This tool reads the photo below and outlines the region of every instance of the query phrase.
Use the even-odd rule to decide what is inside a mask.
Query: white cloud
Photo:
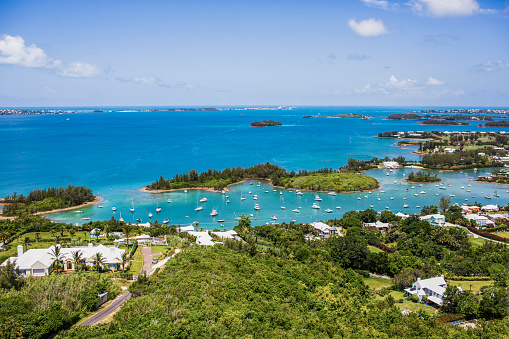
[[[363,54],[359,54],[357,53],[355,54],[351,54],[347,56],[347,60],[353,60],[360,61],[365,60],[370,58],[370,55]]]
[[[372,18],[358,22],[353,19],[349,20],[348,24],[353,31],[358,35],[364,37],[374,37],[385,34],[389,33],[381,19],[376,20]]]
[[[446,84],[444,83],[446,82],[433,78],[434,77],[429,77],[426,83],[426,85],[433,86],[438,86]]]
[[[505,68],[509,67],[509,62],[505,63],[500,60],[494,62],[490,60],[486,62],[481,64],[476,65],[470,69],[472,70],[470,71],[477,72],[492,72],[499,71]]]
[[[116,79],[119,81],[127,83],[127,82],[131,82],[146,85],[152,85],[156,84],[157,85],[161,83],[161,80],[162,79],[150,76],[148,77],[117,77]]]
[[[103,69],[99,66],[95,64],[86,63],[80,62],[73,62],[68,65],[62,68],[62,69],[58,74],[65,77],[82,78],[90,78],[99,76],[103,73]]]
[[[43,68],[52,69],[58,74],[65,77],[86,77],[84,78],[96,77],[102,74],[104,70],[99,65],[77,61],[69,64],[64,64],[61,60],[48,57],[44,51],[35,45],[26,46],[24,39],[20,36],[2,35],[0,38],[0,64],[7,64],[33,68]]]
[[[493,10],[485,9],[481,9],[479,3],[475,0],[412,0],[407,3],[416,13],[425,14],[436,17],[453,16],[468,16],[480,13],[484,13],[488,14],[494,12]]]
[[[26,46],[23,38],[19,36],[2,35],[0,39],[0,63],[15,65],[19,65],[25,67],[51,67],[54,61],[46,55],[42,49],[34,45]]]
[[[389,2],[384,0],[360,0],[368,6],[377,8],[386,9],[388,8]]]

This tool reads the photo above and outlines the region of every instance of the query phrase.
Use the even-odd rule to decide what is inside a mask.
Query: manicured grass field
[[[436,310],[432,307],[420,303],[416,303],[412,301],[408,301],[404,295],[404,293],[399,291],[393,291],[390,293],[396,301],[397,302],[395,305],[401,308],[407,309],[413,312],[417,312],[420,310],[434,314]],[[397,301],[401,299],[403,299],[403,303],[399,303]]]
[[[479,247],[483,245],[487,240],[480,238],[475,238],[472,236],[470,236],[468,242],[474,247]]]
[[[141,272],[143,265],[142,247],[138,245],[138,247],[132,258],[132,260],[130,260],[130,266],[128,274],[129,273],[135,275],[139,275]]]
[[[493,281],[492,280],[486,281],[463,281],[449,280],[447,281],[448,285],[452,285],[459,286],[465,291],[479,292],[483,286],[493,285]]]
[[[370,287],[371,288],[375,289],[379,289],[384,287],[388,287],[392,285],[392,281],[388,279],[376,278],[363,278],[364,283]]]
[[[378,181],[370,176],[351,173],[318,173],[305,176],[286,178],[283,181],[285,187],[288,188],[304,189],[343,192],[346,191],[368,190],[378,188]]]
[[[497,233],[493,233],[496,235],[501,236],[499,237],[509,238],[509,232],[499,232]]]
[[[368,246],[368,250],[373,253],[378,253],[383,251],[373,246]]]

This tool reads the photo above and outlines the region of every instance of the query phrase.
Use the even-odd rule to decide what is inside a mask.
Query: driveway
[[[109,305],[104,309],[88,319],[79,324],[80,326],[93,325],[97,324],[97,323],[110,314],[116,310],[123,304],[131,297],[131,293],[128,291],[118,297]]]

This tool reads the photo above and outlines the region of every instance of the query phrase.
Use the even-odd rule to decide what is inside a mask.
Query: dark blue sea
[[[264,183],[259,187],[248,182],[231,188],[225,195],[203,191],[175,192],[160,194],[142,193],[140,189],[162,176],[166,178],[194,169],[200,171],[238,166],[243,167],[268,162],[283,166],[289,171],[302,169],[337,168],[346,164],[348,158],[365,159],[404,156],[408,159],[420,159],[411,153],[416,147],[394,147],[394,140],[372,138],[380,132],[396,130],[401,131],[450,131],[483,130],[475,126],[421,126],[412,121],[394,121],[384,120],[390,113],[400,113],[429,108],[411,107],[299,107],[289,110],[168,111],[163,107],[110,108],[100,107],[105,112],[93,112],[94,108],[61,108],[79,112],[54,115],[16,115],[0,116],[0,197],[14,192],[27,194],[30,190],[52,186],[84,185],[93,189],[95,194],[103,199],[99,205],[104,207],[86,207],[79,216],[72,212],[59,213],[50,215],[52,219],[81,224],[84,217],[94,220],[103,220],[121,216],[127,221],[133,221],[138,217],[147,223],[149,211],[154,214],[152,221],[167,219],[176,224],[187,225],[196,220],[205,228],[233,227],[237,216],[243,213],[252,214],[258,224],[275,221],[270,216],[275,216],[278,222],[291,220],[306,221],[340,217],[345,210],[373,208],[379,211],[389,209],[396,213],[402,209],[405,203],[409,205],[403,212],[412,213],[418,210],[417,206],[436,204],[439,197],[435,193],[455,195],[454,202],[471,203],[497,190],[501,196],[496,203],[507,204],[509,196],[504,187],[497,185],[478,185],[467,180],[484,172],[439,173],[451,187],[440,191],[433,185],[413,188],[400,180],[408,170],[398,170],[387,174],[382,170],[374,170],[367,173],[380,180],[386,192],[338,194],[335,198],[324,194],[320,210],[310,209],[315,195],[310,193],[300,196],[284,191],[280,194]],[[318,118],[304,119],[304,115],[331,115],[343,113],[358,113],[369,116],[371,120]],[[283,127],[253,128],[250,122],[268,119],[283,122]],[[416,196],[405,188],[427,192]],[[218,218],[209,217],[213,208],[218,210]],[[254,202],[261,206],[259,213],[253,210]],[[154,211],[158,203],[162,208],[161,214]],[[193,210],[199,205],[205,207],[199,213]],[[135,214],[128,211],[134,200]],[[335,210],[330,215],[323,211],[328,208]],[[204,197],[208,199],[205,204],[197,201]],[[253,194],[258,194],[258,201],[252,201]],[[240,195],[247,196],[246,200],[240,202]],[[291,212],[301,206],[301,213]],[[117,211],[113,213],[111,207],[116,205]],[[497,131],[509,129],[490,128]],[[218,224],[217,219],[226,220]]]

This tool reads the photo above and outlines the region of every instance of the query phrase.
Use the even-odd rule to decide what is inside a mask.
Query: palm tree
[[[61,248],[59,244],[56,244],[51,250],[51,251],[47,253],[51,255],[51,259],[53,259],[57,266],[57,274],[58,272],[59,263],[62,259],[63,261],[63,255],[61,252]]]
[[[123,252],[121,256],[116,258],[116,259],[121,261],[121,263],[123,274],[125,271],[125,267],[128,262],[129,258],[128,257],[128,252],[126,251],[124,252]]]
[[[97,252],[93,257],[93,263],[97,268],[98,273],[100,268],[100,267],[104,265],[104,261],[105,259],[101,252]]]
[[[41,233],[37,232],[35,234],[35,238],[37,242],[40,242],[41,239],[40,234]]]
[[[71,228],[69,231],[71,240],[72,243],[72,239],[76,232],[75,230]]]
[[[77,273],[80,264],[83,260],[82,253],[80,250],[75,250],[77,251],[71,251],[71,254],[75,265],[75,269]]]
[[[58,235],[53,236],[55,237],[55,243],[56,245],[60,243],[61,239],[62,238]]]
[[[127,253],[129,249],[129,237],[132,233],[132,227],[130,225],[126,225],[123,227],[123,231],[126,237],[127,249]]]
[[[31,245],[31,241],[29,237],[25,237],[23,241],[23,245],[25,248],[25,253],[27,250],[29,245]]]

